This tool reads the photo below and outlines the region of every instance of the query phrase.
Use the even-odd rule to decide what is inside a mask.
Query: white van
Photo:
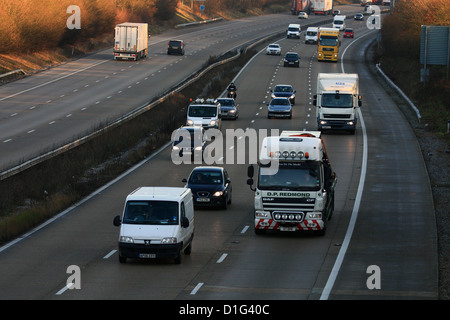
[[[175,259],[175,263],[180,264],[182,251],[187,255],[191,253],[192,243],[194,232],[194,212],[192,194],[190,188],[162,187],[140,187],[127,196],[122,217],[116,215],[113,224],[120,227],[119,242],[119,261],[124,264],[128,258],[141,259]]]
[[[345,22],[346,16],[340,15],[336,15],[333,20],[333,28],[338,28],[339,30],[343,30],[347,27],[346,26]]]
[[[205,129],[214,128],[221,130],[221,108],[220,104],[213,99],[197,99],[189,105],[187,112],[187,117],[186,126],[201,126]]]
[[[300,39],[300,36],[301,28],[300,24],[289,24],[287,31],[287,38],[296,38]]]
[[[305,36],[305,44],[311,43],[316,44],[318,40],[318,27],[308,27]]]

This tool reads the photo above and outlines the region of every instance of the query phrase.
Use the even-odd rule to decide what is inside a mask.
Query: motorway
[[[200,209],[195,212],[195,236],[191,255],[183,256],[181,266],[168,261],[131,261],[120,265],[116,252],[118,229],[112,225],[113,216],[121,213],[126,195],[137,187],[145,185],[183,186],[182,181],[195,165],[176,165],[171,162],[170,148],[164,148],[132,170],[44,227],[10,246],[0,248],[0,299],[99,299],[244,300],[391,299],[437,299],[437,240],[432,199],[428,177],[415,136],[401,113],[368,71],[364,62],[367,47],[377,33],[367,29],[365,23],[349,21],[355,32],[355,39],[343,39],[339,63],[318,63],[315,55],[316,47],[297,40],[283,38],[278,41],[284,52],[295,51],[301,55],[300,68],[284,68],[280,57],[264,55],[264,50],[254,58],[236,79],[240,117],[235,121],[224,121],[222,131],[240,128],[294,130],[316,130],[315,113],[312,103],[317,72],[357,72],[360,76],[363,101],[357,134],[333,133],[325,134],[324,138],[331,163],[338,177],[334,215],[324,236],[280,234],[255,235],[253,231],[253,193],[246,184],[246,164],[229,164],[231,158],[224,161],[233,183],[233,201],[228,210]],[[266,119],[267,103],[270,97],[269,90],[278,83],[291,84],[298,91],[292,119]],[[73,264],[81,269],[81,289],[67,289],[66,282],[70,275],[66,269]],[[369,266],[379,266],[381,283],[379,289],[369,289]],[[89,82],[95,82],[96,77],[84,75]]]

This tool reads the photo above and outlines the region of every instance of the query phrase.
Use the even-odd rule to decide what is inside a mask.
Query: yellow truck
[[[319,28],[318,47],[318,61],[332,61],[337,62],[338,58],[340,42],[339,33],[339,29],[333,28]]]

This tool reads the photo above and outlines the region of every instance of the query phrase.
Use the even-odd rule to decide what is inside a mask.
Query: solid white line
[[[195,295],[197,292],[201,287],[201,285],[202,287],[204,283],[201,282],[197,284],[195,288],[191,291],[190,295]]]
[[[241,230],[241,234],[245,233],[248,229],[250,227],[247,225]]]
[[[357,218],[364,187],[367,165],[368,146],[367,143],[367,134],[364,120],[360,109],[358,109],[358,113],[363,133],[363,149],[362,166],[359,184],[353,209],[347,231],[338,255],[329,277],[320,297],[320,300],[327,300],[333,287],[343,261],[350,242]],[[341,65],[342,73],[345,73],[344,69],[343,60],[346,50],[353,44],[363,37],[361,37],[350,43],[343,52],[341,58]]]
[[[223,262],[227,256],[229,254],[225,253],[223,254],[222,255],[216,262],[217,264],[218,262],[218,264]]]

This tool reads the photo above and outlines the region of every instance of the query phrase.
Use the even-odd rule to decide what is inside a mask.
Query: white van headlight
[[[187,125],[191,126],[195,124],[194,123],[192,120],[187,120]]]
[[[132,237],[124,236],[120,236],[119,241],[119,242],[128,243],[134,243],[134,241]]]
[[[211,120],[210,122],[210,126],[215,126],[216,124],[216,120]]]
[[[177,238],[175,237],[166,237],[168,238],[163,238],[161,242],[163,244],[176,244],[177,242]]]

